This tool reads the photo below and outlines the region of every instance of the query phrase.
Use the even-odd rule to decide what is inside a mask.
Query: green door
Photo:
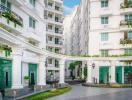
[[[120,66],[116,67],[115,75],[116,81],[116,82],[121,84],[122,82],[122,68],[123,67]]]
[[[124,82],[127,84],[132,84],[132,66],[125,66],[124,69]]]
[[[30,78],[29,85],[35,85],[37,82],[37,64],[29,64],[29,74]]]
[[[109,82],[109,67],[107,66],[103,67],[102,65],[99,69],[99,81],[101,84],[105,84]]]
[[[12,62],[10,60],[0,59],[0,88],[3,89],[7,88],[11,88],[12,80]]]

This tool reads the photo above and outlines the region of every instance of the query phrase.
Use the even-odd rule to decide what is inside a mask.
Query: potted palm
[[[30,77],[28,76],[24,76],[24,82],[25,86],[28,86]]]

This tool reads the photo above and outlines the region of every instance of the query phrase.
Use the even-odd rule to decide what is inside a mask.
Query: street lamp
[[[95,67],[95,63],[93,63],[92,66],[93,70]]]

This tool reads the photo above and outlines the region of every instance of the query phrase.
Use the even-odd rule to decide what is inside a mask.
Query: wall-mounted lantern
[[[45,62],[45,66],[47,67],[47,59]]]
[[[95,63],[92,63],[92,67],[94,70],[95,66]]]

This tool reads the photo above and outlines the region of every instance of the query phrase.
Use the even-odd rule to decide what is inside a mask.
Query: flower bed
[[[36,94],[32,96],[27,97],[23,99],[18,99],[21,100],[43,100],[47,98],[53,97],[67,92],[71,90],[71,87],[68,86],[68,87],[61,88],[55,89],[48,91],[42,93]]]

